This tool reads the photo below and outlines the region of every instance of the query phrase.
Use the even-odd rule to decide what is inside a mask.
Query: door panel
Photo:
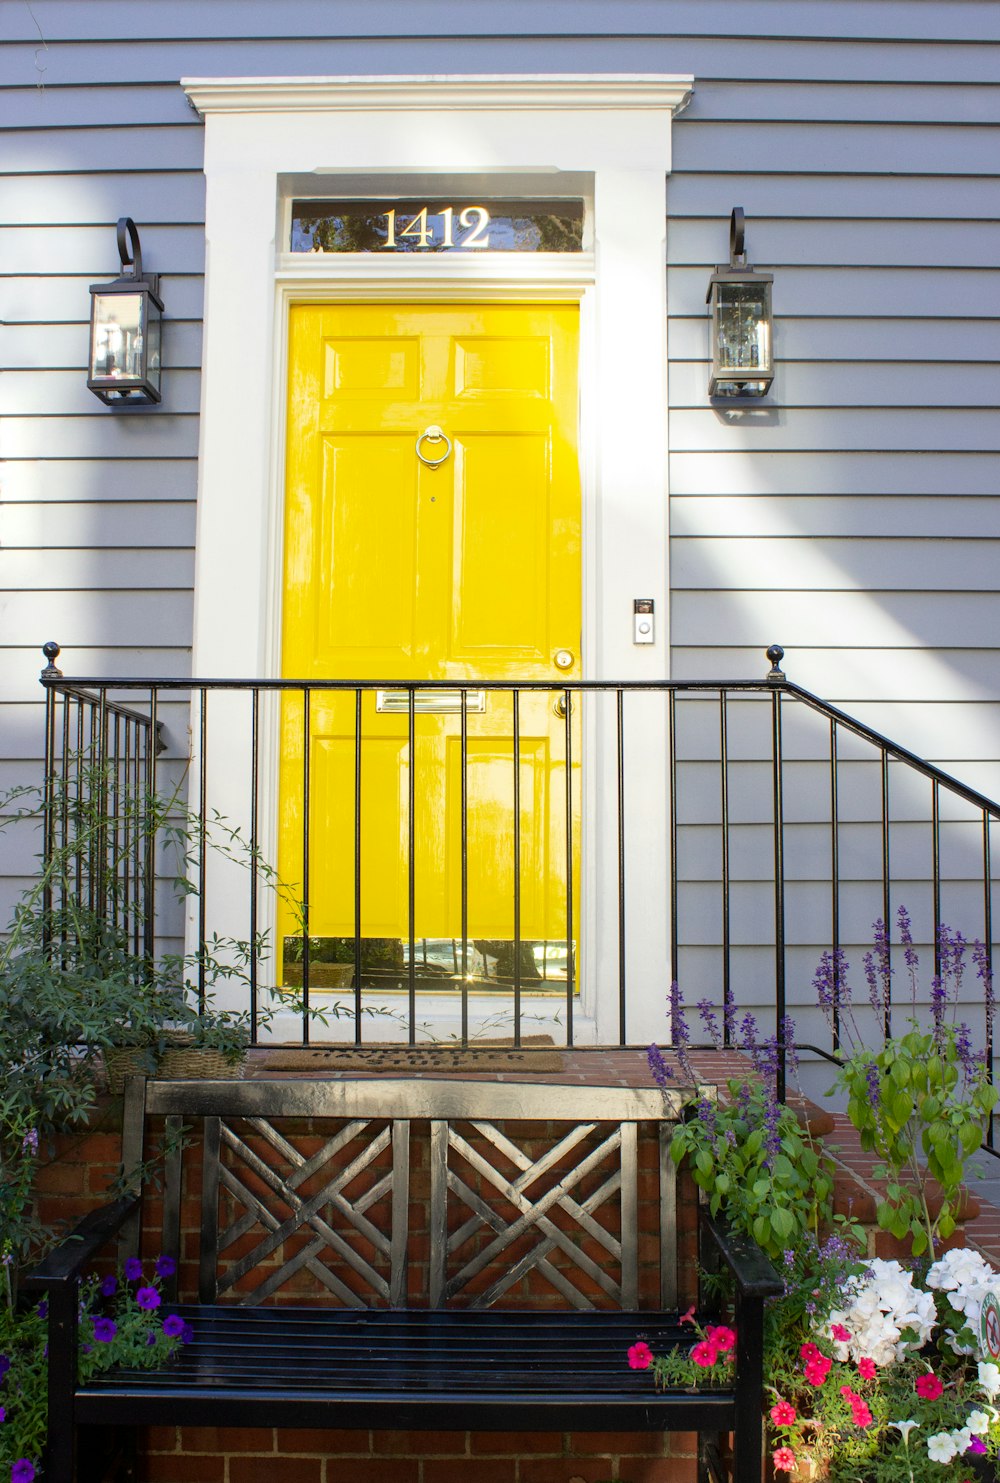
[[[284,676],[380,681],[568,680],[580,676],[580,504],[577,453],[577,311],[574,305],[296,305],[291,311],[283,643]],[[359,738],[355,694],[313,693],[307,738],[302,697],[289,696],[283,709],[279,873],[289,883],[305,878],[305,777],[309,784],[309,935],[321,941],[354,935],[358,878],[362,936],[409,943],[411,870],[414,938],[437,943],[434,972],[448,986],[448,942],[461,962],[463,787],[462,717],[453,695],[449,711],[414,716],[412,750],[409,714],[379,710],[372,690],[363,692]],[[567,859],[579,881],[579,718],[571,721],[572,766],[567,780],[565,723],[543,692],[521,695],[517,748],[521,939],[565,944]],[[515,936],[515,743],[511,692],[486,691],[481,713],[469,703],[464,751],[467,948],[481,966],[504,958],[496,944]],[[449,458],[435,470],[420,463],[415,446],[419,433],[437,424],[453,443]],[[562,647],[577,655],[572,671],[556,671],[551,654]],[[297,931],[293,912],[279,922],[281,936]],[[424,442],[424,451],[437,458],[445,445]],[[357,790],[361,794],[361,829],[356,829]]]

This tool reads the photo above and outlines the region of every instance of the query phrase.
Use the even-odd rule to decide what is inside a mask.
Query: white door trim
[[[669,674],[665,187],[671,163],[671,119],[691,97],[691,77],[595,74],[564,76],[190,79],[181,84],[206,120],[206,270],[193,655],[196,676],[277,676],[286,305],[294,298],[459,297],[580,298],[584,320],[581,329],[581,461],[586,529],[584,565],[584,649],[588,678],[665,679]],[[541,194],[556,171],[590,174],[593,180],[594,254],[498,260],[455,256],[385,259],[332,254],[292,264],[280,240],[282,177],[354,175],[490,173],[497,178],[536,172]],[[669,967],[668,895],[664,854],[666,707],[646,717],[629,762],[649,782],[630,828],[633,848],[649,867],[628,885],[632,920],[649,924],[630,946],[629,978],[657,985],[648,1018],[638,1002],[628,1038],[639,1039],[662,1024],[662,990]],[[597,910],[589,912],[587,953],[598,981],[617,982],[617,940]],[[632,643],[631,598],[652,595],[658,599],[657,644],[638,648]],[[233,735],[227,772],[236,778],[241,738]],[[617,1038],[611,1022],[597,1025],[599,1039]],[[655,817],[657,838],[642,839]],[[601,816],[587,826],[602,832]]]

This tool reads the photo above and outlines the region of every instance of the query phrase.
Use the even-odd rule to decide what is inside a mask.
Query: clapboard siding
[[[1000,403],[1000,364],[937,363],[932,373],[926,365],[903,362],[842,362],[832,366],[817,360],[778,364],[769,399],[779,408],[855,407],[876,405],[911,408],[930,402],[934,406],[958,408],[995,407]],[[705,402],[711,362],[704,360],[682,361],[674,359],[669,371],[669,391],[671,407],[703,408]]]
[[[814,40],[796,37],[673,35],[659,29],[629,38],[618,29],[616,3],[613,32],[588,36],[552,34],[550,8],[533,6],[534,16],[545,15],[543,24],[516,36],[456,34],[455,29],[430,36],[417,34],[420,12],[415,4],[409,10],[414,19],[410,36],[331,36],[328,27],[303,38],[270,37],[156,41],[144,46],[131,39],[106,38],[56,45],[39,55],[36,42],[6,44],[0,53],[0,86],[24,87],[39,82],[47,88],[81,84],[166,83],[183,76],[365,75],[375,73],[616,72],[620,71],[689,73],[709,79],[839,82],[850,77],[856,86],[922,83],[938,87],[953,83],[994,85],[997,73],[997,45],[971,40],[967,42],[844,39],[845,25],[839,23],[828,38]],[[284,17],[296,8],[297,0],[290,0],[272,15]],[[463,18],[487,8],[461,2]],[[145,0],[143,10],[165,6],[168,0]],[[355,7],[355,17],[368,15],[368,6]],[[123,34],[129,26],[124,9],[120,14]],[[730,9],[730,26],[740,19]],[[912,6],[919,13],[935,7]],[[749,33],[753,16],[745,13]]]
[[[1000,10],[977,0],[759,0],[741,7],[722,0],[508,0],[503,6],[457,0],[242,0],[0,0],[0,311],[8,326],[0,483],[0,708],[0,783],[40,753],[39,644],[58,638],[67,674],[186,674],[189,659],[204,266],[202,128],[178,84],[180,76],[489,72],[692,72],[694,100],[674,126],[674,171],[667,183],[667,286],[669,307],[672,673],[681,678],[762,676],[769,642],[785,644],[787,673],[990,792],[1000,793],[1000,509],[996,456],[1000,438],[1000,233],[997,226]],[[100,406],[83,384],[89,285],[115,273],[114,220],[127,212],[140,224],[146,267],[159,273],[166,310],[164,407],[120,416]],[[707,275],[727,257],[729,211],[745,207],[751,262],[774,271],[778,371],[771,397],[752,412],[708,406]],[[823,726],[789,716],[788,832],[790,983],[809,984],[830,902],[823,892]],[[718,984],[717,769],[691,760],[684,800],[681,906],[689,942],[678,965],[690,1003]],[[734,814],[734,970],[764,1003],[773,980],[767,766],[747,760],[745,818]],[[842,916],[845,942],[864,943],[878,907],[877,775],[854,759],[845,775]],[[946,903],[975,935],[968,826],[949,823],[943,847]],[[693,710],[679,739],[684,757],[715,757],[717,715]],[[187,747],[181,699],[166,710],[173,751]],[[10,901],[24,859],[0,864],[0,901]],[[743,743],[748,759],[767,743],[766,707]],[[898,898],[927,911],[927,881],[915,879]],[[916,824],[898,848],[917,864],[926,843]],[[907,819],[918,807],[900,782],[895,798]]]
[[[949,361],[965,366],[1000,360],[1000,336],[994,319],[944,319],[913,321],[903,318],[844,319],[791,316],[776,314],[775,341],[779,370],[791,362],[815,360],[820,353],[824,362],[847,360],[870,362],[931,361],[935,379]],[[709,328],[704,313],[686,318],[674,315],[667,324],[671,365],[708,356]],[[831,380],[837,376],[836,369],[830,366]]]
[[[172,4],[147,4],[132,19],[128,0],[92,0],[83,8],[77,0],[40,0],[36,26],[14,0],[3,0],[0,12],[10,39],[37,43],[39,29],[47,41],[87,40],[96,34],[124,34],[125,24],[136,41],[172,38],[253,36],[278,40],[284,36],[377,38],[396,35],[402,30],[399,0],[368,0],[361,10],[355,0],[299,0],[276,9],[270,0],[243,0],[236,11],[229,0],[185,0]],[[755,0],[751,34],[778,38],[851,36],[859,40],[1000,40],[1000,20],[978,0],[949,0],[936,6],[913,6],[911,0],[814,0],[806,7],[797,0]],[[470,6],[467,0],[426,0],[406,7],[405,17],[412,34],[432,36],[533,37],[549,34],[606,36],[608,28],[607,0],[548,0],[542,8],[533,0],[508,0],[503,7]],[[730,0],[616,0],[614,16],[616,35],[731,36],[734,27]]]

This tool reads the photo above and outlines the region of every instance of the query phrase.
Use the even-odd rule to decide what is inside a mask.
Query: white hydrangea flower
[[[928,1456],[934,1461],[944,1464],[950,1463],[956,1454],[956,1450],[951,1433],[942,1432],[928,1436],[927,1443]]]
[[[978,1365],[978,1378],[981,1386],[990,1400],[995,1399],[1000,1392],[1000,1367],[993,1363],[981,1362]]]

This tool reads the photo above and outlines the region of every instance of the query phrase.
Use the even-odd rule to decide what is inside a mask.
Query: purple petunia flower
[[[149,1311],[153,1310],[160,1306],[161,1296],[155,1288],[149,1286],[145,1286],[138,1289],[136,1296],[137,1305],[142,1309]]]
[[[11,1483],[32,1483],[36,1475],[34,1465],[27,1458],[21,1458],[13,1463],[11,1474]]]
[[[135,1281],[141,1279],[142,1275],[142,1262],[137,1258],[132,1257],[126,1260],[124,1270],[124,1274],[127,1281]]]
[[[970,1440],[968,1447],[966,1449],[966,1456],[970,1453],[979,1455],[983,1455],[987,1453],[987,1447],[980,1437],[974,1435]]]
[[[6,1421],[6,1413],[4,1407],[0,1406],[0,1424]]]
[[[112,1341],[117,1333],[117,1326],[114,1321],[106,1317],[100,1317],[94,1320],[94,1338],[99,1342],[106,1343]]]
[[[48,1317],[49,1306],[47,1300],[42,1299],[37,1306],[37,1310],[38,1316],[44,1319]]]
[[[184,1322],[177,1314],[171,1314],[164,1319],[162,1327],[164,1335],[169,1338],[174,1338],[182,1335],[184,1328]]]
[[[147,1347],[151,1347],[155,1345],[156,1341],[156,1334],[151,1330],[146,1333],[145,1343]]]
[[[0,1354],[0,1381],[4,1377],[11,1367],[11,1362],[9,1357],[4,1354]]]
[[[117,1290],[118,1284],[117,1278],[113,1275],[107,1275],[102,1281],[100,1287],[100,1292],[102,1296],[109,1297],[115,1294]]]
[[[183,1344],[190,1344],[194,1338],[194,1330],[191,1324],[185,1321],[182,1328],[181,1339]]]
[[[174,1258],[170,1255],[164,1254],[157,1258],[155,1266],[156,1274],[162,1278],[168,1278],[174,1275],[177,1269],[177,1264]]]

